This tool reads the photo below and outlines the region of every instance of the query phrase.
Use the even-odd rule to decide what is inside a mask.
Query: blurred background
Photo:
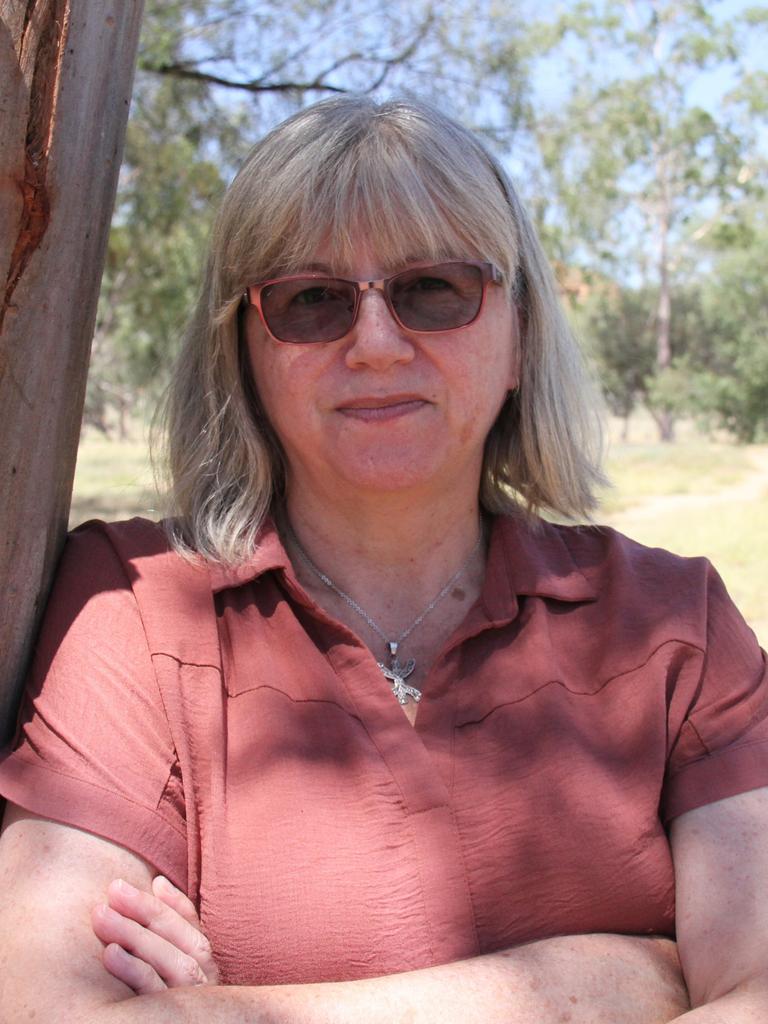
[[[561,3],[399,0],[364,8],[350,0],[282,0],[281,5],[253,0],[147,0],[134,94],[96,326],[71,520],[161,515],[148,458],[147,428],[197,288],[201,260],[216,202],[251,145],[270,127],[303,105],[347,91],[426,98],[477,130],[504,162],[529,207],[556,272],[565,306],[603,389],[610,441],[608,470],[613,482],[598,518],[647,543],[712,558],[764,646],[768,642],[768,194],[768,4],[666,0],[567,0]]]

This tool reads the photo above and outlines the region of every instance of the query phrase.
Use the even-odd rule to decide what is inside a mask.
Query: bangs
[[[430,163],[388,137],[371,131],[356,148],[340,154],[330,171],[314,184],[313,192],[300,196],[298,223],[305,226],[285,252],[296,270],[311,261],[319,248],[327,244],[334,269],[354,266],[362,243],[370,245],[385,273],[395,271],[412,261],[436,261],[463,257],[489,260],[497,265],[508,281],[511,272],[509,234],[491,222],[486,200],[489,188],[499,194],[498,184],[492,179],[480,185],[477,173],[468,180],[462,180],[455,165],[450,175],[432,159]],[[498,211],[509,221],[508,209]],[[306,225],[314,222],[314,229],[307,233]]]
[[[518,262],[518,240],[514,218],[501,184],[485,151],[467,131],[458,141],[396,104],[371,116],[369,109],[341,138],[333,132],[302,132],[301,146],[283,154],[279,165],[251,167],[248,178],[261,182],[247,206],[240,204],[239,237],[247,232],[250,243],[247,255],[243,244],[234,247],[246,257],[234,289],[271,277],[299,272],[316,260],[322,248],[335,273],[349,273],[359,257],[361,244],[371,248],[386,275],[412,262],[465,258],[488,260],[499,268],[507,285],[514,280]]]

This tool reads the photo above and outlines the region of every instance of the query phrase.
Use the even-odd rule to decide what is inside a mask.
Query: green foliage
[[[656,419],[667,417],[673,421],[683,416],[690,409],[692,398],[690,367],[686,358],[675,361],[668,366],[656,369],[645,381],[645,405]]]
[[[655,416],[695,417],[704,429],[725,429],[742,442],[753,442],[768,437],[768,286],[763,269],[768,263],[768,234],[761,234],[750,248],[725,251],[707,272],[676,286],[671,326],[672,364],[660,370],[655,365],[654,323],[647,313],[655,304],[646,289],[635,289],[602,279],[572,311],[575,324],[596,367],[609,408],[615,415],[627,417],[641,401]]]
[[[534,64],[536,48],[549,65],[558,58],[569,86],[557,108],[536,109],[532,128],[541,162],[538,185],[545,197],[536,206],[539,222],[560,263],[575,264],[614,283],[595,293],[576,314],[580,331],[599,370],[609,406],[623,416],[641,399],[657,418],[662,431],[669,431],[675,417],[692,409],[742,436],[751,436],[742,415],[752,424],[762,391],[747,401],[746,366],[760,380],[761,364],[739,331],[739,353],[730,352],[731,362],[715,360],[714,326],[704,314],[697,285],[712,249],[749,246],[755,230],[743,210],[764,188],[765,170],[754,157],[760,146],[754,114],[767,112],[763,71],[747,70],[741,59],[750,40],[745,33],[766,23],[765,8],[752,9],[743,22],[716,20],[716,3],[691,0],[586,0],[559,6],[529,27],[527,53]],[[735,83],[722,89],[718,102],[695,102],[714,72]]]
[[[614,283],[603,280],[594,288],[590,289],[584,301],[573,309],[573,314],[578,333],[584,340],[586,349],[596,368],[609,409],[617,416],[626,417],[634,410],[637,401],[645,395],[646,382],[653,373],[655,350],[652,322],[647,314],[648,300],[644,293],[621,288]]]
[[[631,414],[640,400],[652,408],[667,407],[664,398],[665,388],[655,389],[655,347],[654,322],[648,311],[653,308],[653,298],[646,289],[632,289],[603,278],[598,283],[572,311],[574,323],[598,375],[607,404],[612,414],[626,418]]]
[[[715,196],[721,202],[743,196],[745,183],[738,176],[750,138],[735,129],[735,106],[716,112],[691,102],[692,91],[705,71],[735,68],[738,55],[733,25],[715,25],[709,4],[670,0],[641,0],[629,6],[619,0],[584,1],[530,27],[529,47],[540,46],[550,60],[556,53],[565,66],[569,89],[557,110],[538,111],[533,125],[546,183],[557,201],[549,216],[560,216],[570,237],[570,257],[611,274],[632,275],[640,268],[648,284],[660,281],[659,252],[662,235],[667,236],[669,259],[687,244],[686,220]]]
[[[107,431],[110,424],[109,409],[117,410],[121,418],[146,397],[154,397],[163,385],[182,326],[192,305],[212,216],[213,203],[225,185],[218,163],[201,155],[199,133],[205,114],[205,97],[199,102],[188,95],[179,97],[180,85],[172,80],[139,83],[134,100],[134,112],[128,126],[123,167],[102,282],[86,401],[86,421]]]
[[[695,377],[696,392],[693,408],[710,421],[729,430],[740,440],[749,442],[768,437],[768,280],[764,271],[768,263],[768,233],[764,233],[750,248],[725,253],[715,265],[715,272],[702,295],[711,347],[708,360]]]
[[[768,9],[764,5],[747,8],[743,11],[741,17],[746,25],[752,27],[768,25]]]

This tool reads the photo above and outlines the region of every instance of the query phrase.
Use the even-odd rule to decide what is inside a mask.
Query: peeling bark
[[[63,50],[65,46],[69,19],[67,1],[62,0],[52,3],[31,0],[26,6],[19,48],[19,62],[21,66],[31,64],[32,68],[25,147],[24,176],[18,185],[23,197],[21,214],[0,310],[0,333],[15,290],[35,250],[39,247],[50,221],[50,198],[47,177],[49,148],[53,130]],[[0,363],[0,379],[3,374]]]

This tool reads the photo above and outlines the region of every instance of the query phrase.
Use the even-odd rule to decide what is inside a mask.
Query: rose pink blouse
[[[162,530],[147,521],[83,526],[68,541],[41,632],[22,710],[16,748],[0,766],[0,793],[33,812],[100,834],[134,851],[191,893],[227,983],[258,984],[350,979],[415,969],[566,932],[674,933],[674,884],[665,821],[690,809],[768,783],[768,689],[764,656],[708,563],[645,548],[608,529],[528,526],[519,518],[495,520],[483,594],[435,662],[427,678],[415,728],[408,723],[369,651],[350,630],[330,618],[300,589],[275,530],[268,524],[253,559],[235,570],[190,565],[168,550]]]

